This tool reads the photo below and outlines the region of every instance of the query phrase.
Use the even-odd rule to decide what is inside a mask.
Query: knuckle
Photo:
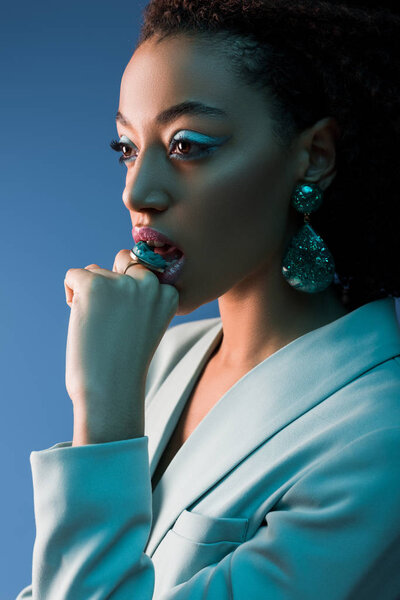
[[[135,291],[137,287],[137,283],[136,279],[127,274],[126,274],[117,279],[117,283],[123,290],[127,290],[129,292]]]
[[[69,268],[65,273],[65,275],[64,279],[68,279],[67,278],[69,275],[71,276],[74,275],[78,272],[84,270],[80,268]]]
[[[146,288],[158,285],[158,280],[155,274],[151,271],[144,267],[140,269],[137,269],[136,274],[137,272],[137,277],[132,277],[128,275],[127,277],[134,282],[135,286],[139,286],[141,288]]]
[[[100,292],[104,290],[108,287],[108,282],[106,278],[101,276],[95,276],[90,279],[89,287],[91,292]]]
[[[115,264],[117,261],[125,256],[126,250],[122,249],[120,250],[119,250],[115,256],[114,261]]]
[[[166,299],[173,300],[177,300],[179,296],[179,294],[175,287],[174,287],[170,285],[161,285],[162,293],[165,295]]]
[[[143,277],[143,284],[147,286],[152,287],[152,286],[157,287],[158,285],[158,279],[156,275],[151,271],[147,270]]]
[[[174,296],[175,295],[178,293],[175,287],[171,285],[167,284],[163,284],[161,287],[165,294]]]

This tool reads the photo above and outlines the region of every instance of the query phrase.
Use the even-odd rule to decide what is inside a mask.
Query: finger
[[[146,277],[149,278],[153,278],[158,281],[158,280],[154,273],[147,267],[139,262],[135,263],[130,254],[130,250],[124,249],[118,252],[115,258],[114,262],[113,269],[116,273],[128,275],[135,278],[135,279],[142,280]],[[130,262],[134,263],[127,268],[127,266]]]
[[[92,268],[89,264],[86,268],[72,268],[67,271],[64,281],[64,285],[67,305],[71,308],[72,306],[73,298],[80,286],[81,286],[88,282],[88,279],[100,275],[112,279],[119,276],[106,269],[102,269],[95,264]]]
[[[101,275],[110,279],[114,279],[117,278],[117,274],[107,269],[102,268],[98,265],[94,264],[93,265],[89,265],[84,268],[86,270],[92,272],[92,273],[97,275]]]
[[[64,281],[64,285],[66,297],[66,302],[71,309],[72,305],[72,301],[74,296],[74,290],[77,290],[78,282],[82,277],[83,273],[88,274],[88,272],[83,269],[75,268],[70,268],[66,273]]]
[[[67,305],[71,308],[72,306],[73,290],[72,290],[69,288],[64,279],[64,284],[66,301]]]
[[[114,260],[113,271],[122,274],[124,274],[125,269],[129,263],[133,260],[130,254],[130,249],[121,249],[116,255]]]
[[[96,264],[91,264],[86,266],[85,269],[94,273],[99,274],[112,279],[118,278],[118,275],[128,273],[124,273],[127,265],[133,260],[129,253],[127,261],[124,257],[125,265],[120,258],[117,264],[115,260],[112,271],[107,270],[102,268]],[[138,266],[146,271],[147,269],[144,264],[139,263],[130,266]],[[133,276],[131,271],[129,276]],[[136,269],[136,274],[138,271]]]
[[[178,290],[173,286],[168,284],[163,284],[160,286],[161,290],[161,294],[165,297],[167,302],[171,304],[171,307],[175,309],[174,315],[175,313],[179,303],[179,298],[180,298]]]
[[[126,270],[124,274],[125,275],[140,281],[144,280],[145,278],[149,280],[153,279],[158,282],[157,278],[153,271],[144,265],[138,262],[129,266]]]

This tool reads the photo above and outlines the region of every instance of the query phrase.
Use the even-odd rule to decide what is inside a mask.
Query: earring
[[[313,229],[310,224],[310,213],[318,209],[322,203],[323,193],[320,187],[316,184],[301,183],[296,186],[291,198],[291,204],[297,211],[304,214],[304,225],[290,241],[282,262],[282,274],[290,285],[300,291],[311,293],[320,292],[327,288],[334,279],[335,271],[335,264],[332,256],[324,241]]]

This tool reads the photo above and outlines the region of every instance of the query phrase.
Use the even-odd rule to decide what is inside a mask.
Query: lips
[[[167,252],[172,252],[173,249],[177,249],[183,254],[183,250],[175,242],[163,234],[152,228],[148,227],[132,227],[132,236],[136,244],[140,241],[148,242],[149,241],[160,242],[168,245],[171,247],[166,249],[158,248],[154,248],[154,251],[161,254]],[[158,251],[163,250],[163,253]]]

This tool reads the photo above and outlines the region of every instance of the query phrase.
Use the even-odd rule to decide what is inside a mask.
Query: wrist
[[[81,410],[74,409],[73,432],[72,446],[79,446],[91,444],[97,444],[132,439],[144,436],[144,407],[136,407],[134,414],[124,415],[111,414],[101,419],[98,415],[90,417]]]
[[[110,443],[111,442],[138,438],[144,436],[144,427],[133,427],[128,430],[121,429],[119,430],[107,430],[98,432],[77,426],[79,427],[74,426],[72,446],[80,446],[92,444]]]

